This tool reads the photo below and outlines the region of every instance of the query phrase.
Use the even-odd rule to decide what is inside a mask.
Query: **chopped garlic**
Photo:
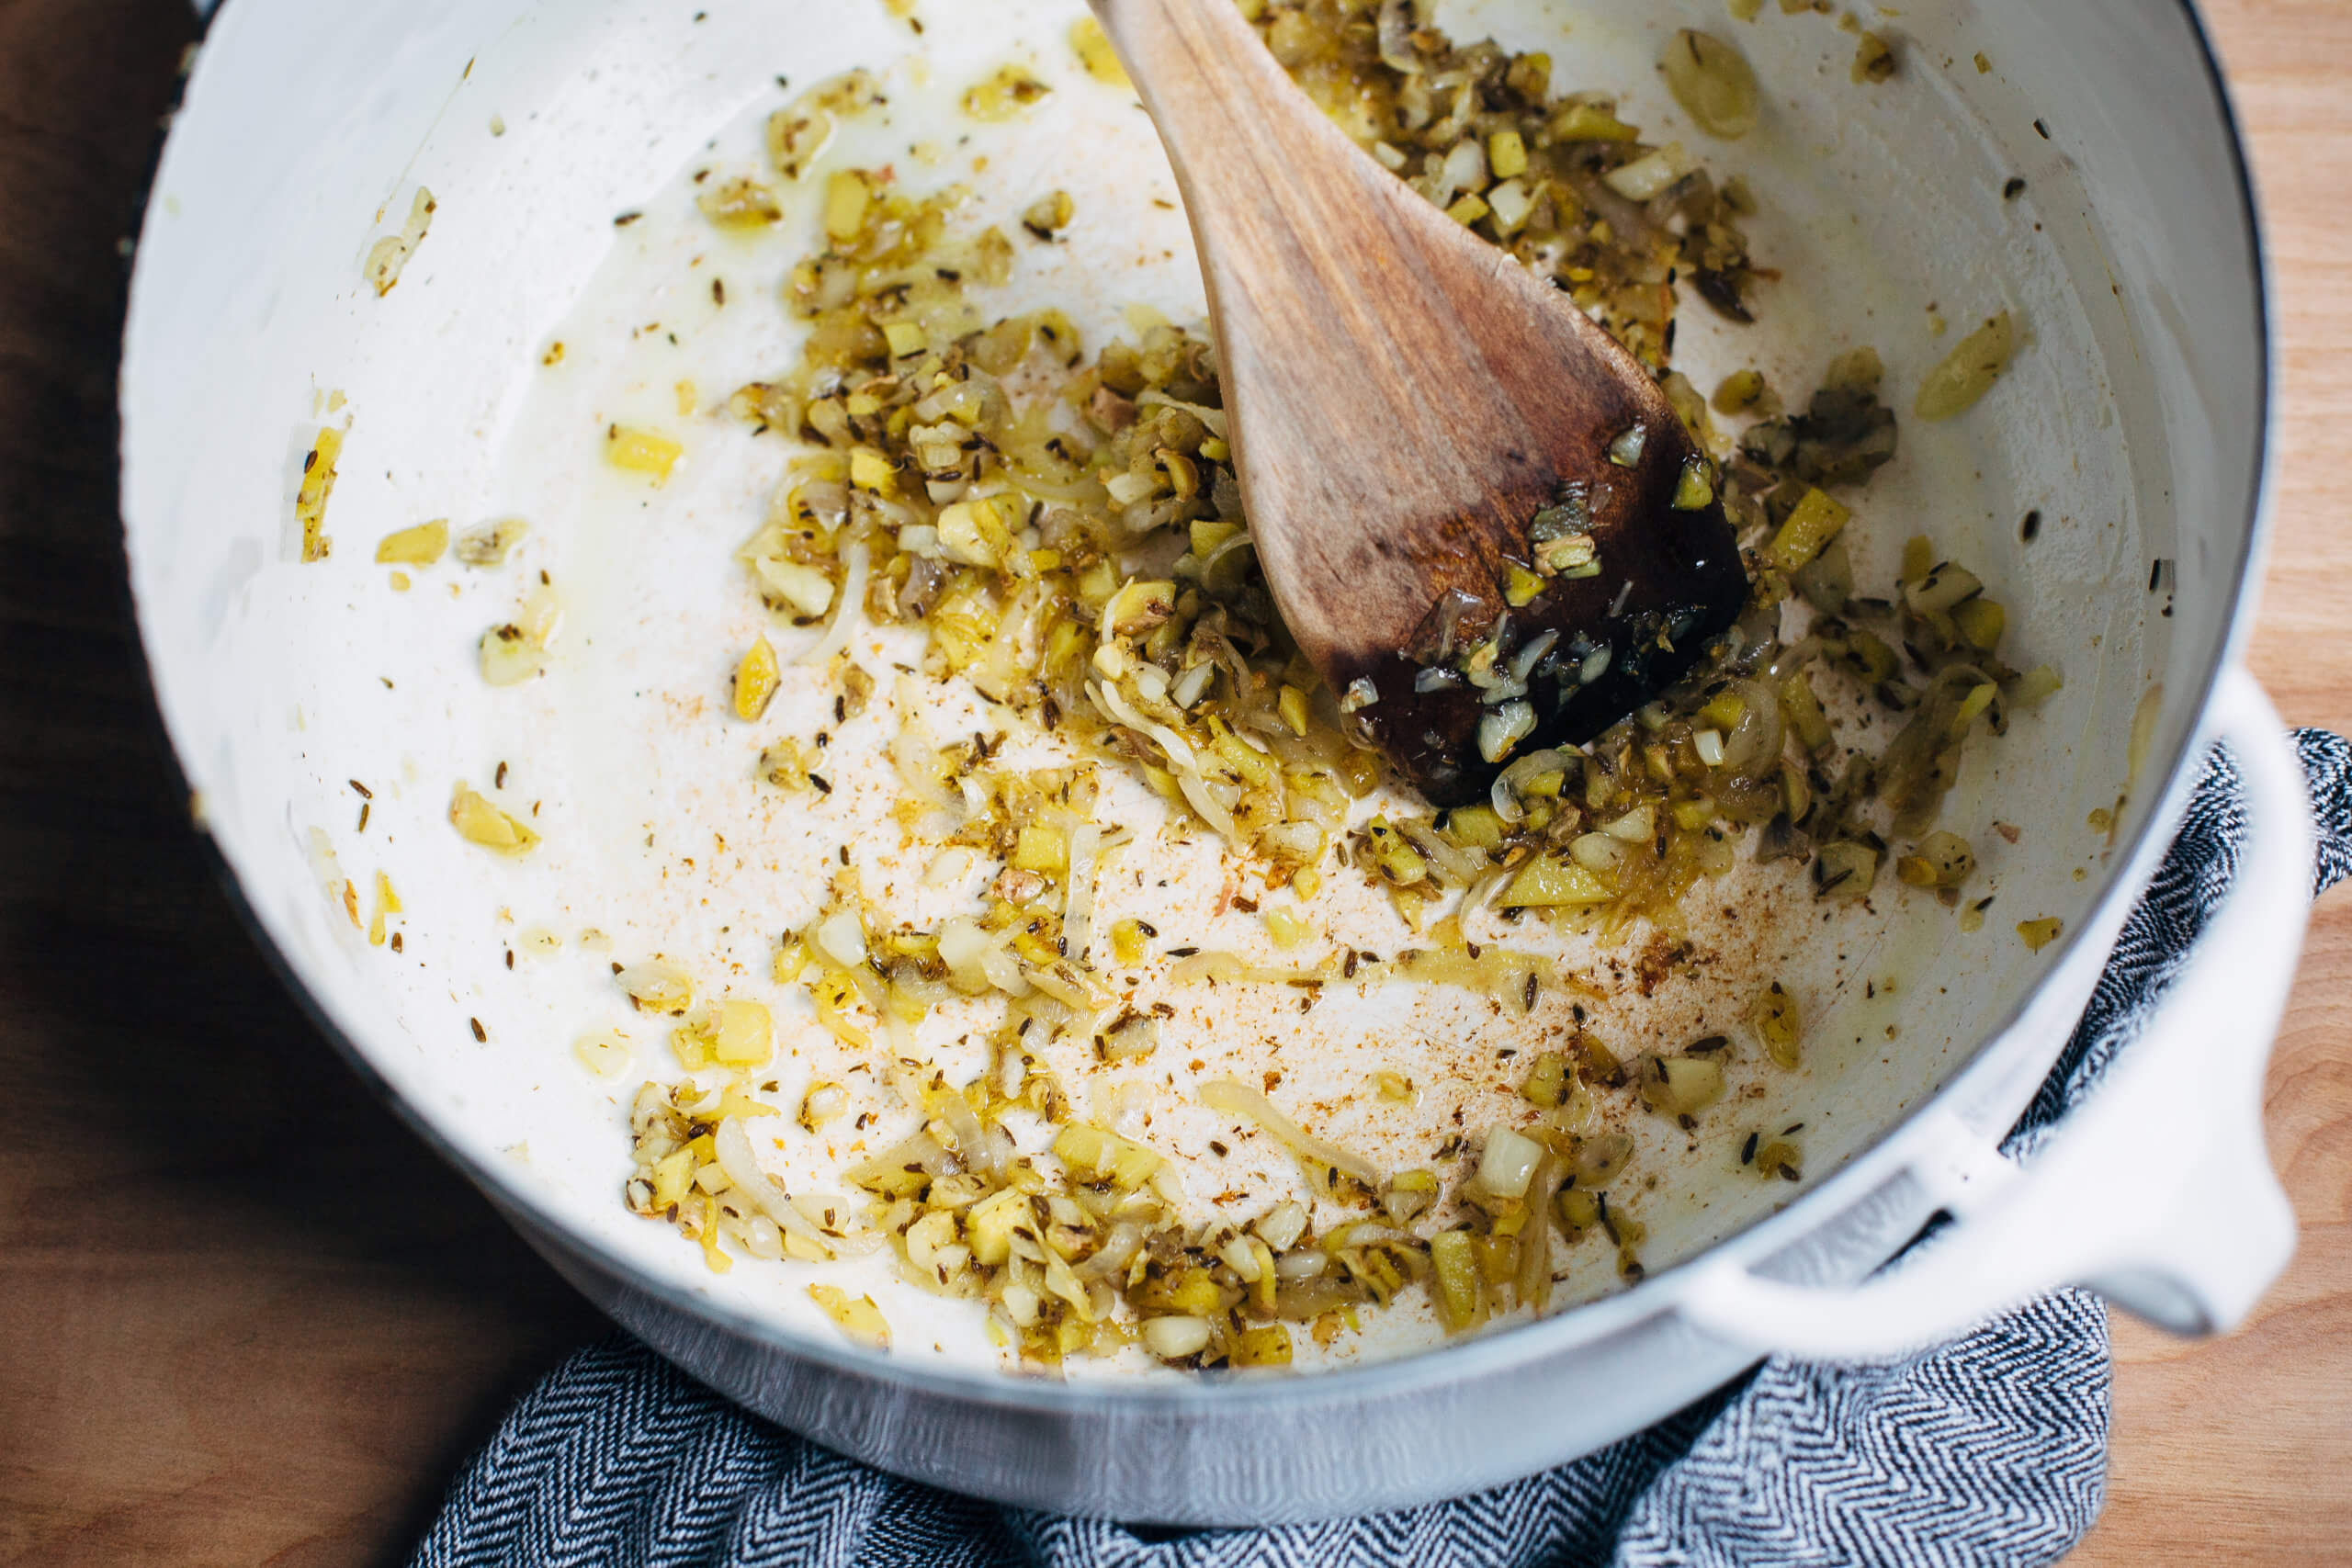
[[[1132,83],[1098,21],[1091,15],[1081,17],[1070,26],[1069,43],[1088,73],[1097,80],[1113,86],[1132,89]]]
[[[605,451],[607,463],[624,470],[649,475],[657,485],[665,481],[684,452],[678,442],[651,432],[615,425],[608,427]]]
[[[692,980],[682,969],[658,959],[625,967],[616,974],[615,980],[641,1011],[683,1015],[692,1004],[694,990]]]
[[[1008,64],[967,91],[963,98],[964,111],[978,120],[993,121],[1007,119],[1037,102],[1051,91],[1048,85],[1019,64]]]
[[[508,854],[523,854],[539,842],[539,836],[528,827],[462,782],[455,786],[448,818],[460,835],[471,842]]]
[[[460,533],[456,539],[454,552],[457,559],[469,567],[487,568],[501,565],[512,550],[528,533],[528,525],[521,518],[506,517],[474,526]]]
[[[438,205],[429,190],[420,185],[414,191],[408,217],[400,232],[379,239],[369,251],[363,271],[379,297],[389,294],[396,285],[407,263],[423,241]]]
[[[2017,931],[2030,951],[2037,953],[2058,938],[2063,929],[2063,922],[2056,918],[2045,917],[2018,922]]]
[[[741,657],[734,679],[732,706],[737,718],[754,722],[763,715],[780,682],[780,667],[774,648],[764,637],[758,638]]]
[[[420,566],[436,563],[446,549],[449,534],[447,519],[438,519],[397,531],[384,536],[378,546],[374,558],[378,564],[396,563]]]
[[[634,1057],[628,1038],[616,1031],[605,1030],[583,1035],[574,1043],[573,1051],[578,1060],[597,1077],[608,1078],[617,1077],[628,1071]]]
[[[808,1295],[849,1339],[876,1350],[887,1350],[890,1344],[890,1328],[870,1294],[852,1298],[837,1287],[817,1284],[807,1287]]]
[[[332,540],[323,532],[324,512],[337,477],[337,465],[346,433],[344,429],[329,426],[321,428],[305,457],[296,500],[296,515],[301,530],[300,560],[311,563],[325,558],[331,553]]]

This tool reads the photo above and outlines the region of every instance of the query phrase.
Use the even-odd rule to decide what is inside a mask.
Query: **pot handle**
[[[2293,1214],[2268,1161],[2261,1116],[2265,1067],[2295,972],[2309,908],[2313,850],[2306,779],[2273,706],[2252,676],[2233,665],[2218,682],[2203,735],[2229,741],[2246,791],[2248,833],[2235,882],[2139,1037],[2027,1165],[2013,1164],[1948,1112],[1910,1172],[1953,1221],[1906,1261],[1851,1286],[1815,1286],[1763,1277],[1733,1259],[1698,1265],[1679,1310],[1709,1334],[1765,1351],[1832,1361],[1894,1356],[1956,1336],[1990,1315],[2064,1284],[2081,1283],[2177,1334],[2208,1334],[2237,1325],[2285,1266],[2296,1239]]]

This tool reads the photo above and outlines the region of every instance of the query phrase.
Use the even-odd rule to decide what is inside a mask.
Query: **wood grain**
[[[342,1068],[248,941],[187,821],[186,796],[162,745],[129,626],[114,491],[114,373],[124,285],[118,240],[130,230],[191,17],[185,0],[0,1],[0,1077],[8,1108],[0,1154],[0,1563],[345,1564],[401,1561],[453,1471],[513,1395],[563,1350],[600,1332],[594,1316]]]
[[[598,1325],[584,1307],[340,1068],[246,942],[187,822],[125,618],[113,486],[112,374],[122,294],[117,242],[130,225],[188,19],[181,0],[0,0],[0,1084],[10,1106],[0,1173],[0,1564],[341,1564],[401,1562],[448,1477],[515,1391]],[[2120,1322],[2109,1512],[2075,1561],[2086,1564],[2352,1562],[2352,911],[2345,893],[2322,901],[2271,1077],[2272,1148],[2302,1218],[2301,1253],[2248,1331],[2218,1343],[2180,1343]],[[2352,58],[2352,9],[2338,0],[2215,0],[2211,17],[2232,69],[2267,192],[2284,362],[2277,552],[2253,659],[2290,719],[2352,731],[2352,539],[2336,494],[2352,457],[2352,105],[2335,63]]]
[[[1235,452],[1257,555],[1290,631],[1333,692],[1370,681],[1377,696],[1355,715],[1394,762],[1441,805],[1483,800],[1497,772],[1477,750],[1483,694],[1465,683],[1422,694],[1415,682],[1453,617],[1465,652],[1507,615],[1521,644],[1547,631],[1612,655],[1591,683],[1571,659],[1528,681],[1538,728],[1522,749],[1588,739],[1679,678],[1745,606],[1747,581],[1720,501],[1678,511],[1672,501],[1695,446],[1651,374],[1559,288],[1497,251],[1376,164],[1298,89],[1228,0],[1097,0],[1096,6],[1165,142],[1201,256]],[[1530,604],[1508,609],[1510,565],[1535,560],[1529,522],[1573,488],[1587,502],[1600,574],[1551,578]],[[1636,462],[1618,467],[1610,445],[1636,427],[1647,433]]]
[[[2196,1562],[2278,1565],[2352,1562],[2352,898],[2340,889],[2320,902],[2267,1083],[2271,1150],[2301,1224],[2298,1258],[2244,1332],[2218,1342],[2181,1342],[2114,1314],[2117,1368],[2108,1512],[2073,1561],[2090,1566]],[[2352,733],[2352,547],[2341,487],[2352,456],[2352,106],[2340,64],[2352,55],[2352,8],[2336,0],[2208,0],[2207,18],[2229,70],[2261,187],[2274,274],[2283,390],[2272,563],[2250,661],[2289,720]]]

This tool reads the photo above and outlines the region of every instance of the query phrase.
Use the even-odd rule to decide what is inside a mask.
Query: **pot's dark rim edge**
[[[1540,1361],[1672,1309],[1677,1279],[1734,1249],[1764,1255],[1830,1223],[1863,1191],[1853,1179],[1996,1053],[2033,993],[2022,998],[1939,1087],[1785,1208],[1627,1290],[1549,1318],[1389,1361],[1298,1377],[1248,1377],[1176,1382],[1063,1383],[927,1365],[791,1332],[641,1271],[621,1254],[576,1231],[526,1191],[457,1145],[388,1081],[313,995],[264,922],[219,843],[202,830],[197,835],[238,919],[307,1018],[371,1091],[431,1149],[484,1191],[504,1216],[520,1213],[575,1257],[654,1301],[779,1353],[854,1378],[962,1403],[1058,1415],[1360,1404]],[[2252,265],[2259,376],[2252,471],[2227,632],[2197,692],[2194,711],[2201,715],[2250,634],[2249,611],[2262,586],[2252,568],[2267,554],[2270,466],[2275,457],[2276,367],[2269,262],[2243,127],[2216,49],[2194,0],[2173,0],[2196,46],[2221,118]],[[2191,726],[2169,760],[2165,789],[2141,818],[2088,917],[2062,939],[2050,969],[2061,968],[2117,901],[2139,891],[2128,869],[2154,859],[2149,840],[2172,820],[2161,803],[2185,795],[2187,772],[2202,730]],[[161,709],[135,586],[126,570],[122,597],[141,667],[150,673],[150,727],[164,762],[187,788],[187,774]],[[168,130],[157,136],[139,229],[141,236]],[[117,411],[119,504],[125,435],[119,383]],[[225,1],[208,17],[199,15],[199,40],[208,39],[226,8]]]

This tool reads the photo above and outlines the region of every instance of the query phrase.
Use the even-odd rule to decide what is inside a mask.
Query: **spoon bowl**
[[[1201,255],[1244,502],[1260,562],[1286,624],[1364,742],[1376,746],[1436,804],[1476,800],[1512,757],[1543,745],[1587,740],[1681,677],[1742,610],[1748,583],[1712,470],[1651,372],[1563,293],[1423,198],[1356,146],[1290,79],[1228,0],[1095,0],[1095,9],[1161,134]]]

